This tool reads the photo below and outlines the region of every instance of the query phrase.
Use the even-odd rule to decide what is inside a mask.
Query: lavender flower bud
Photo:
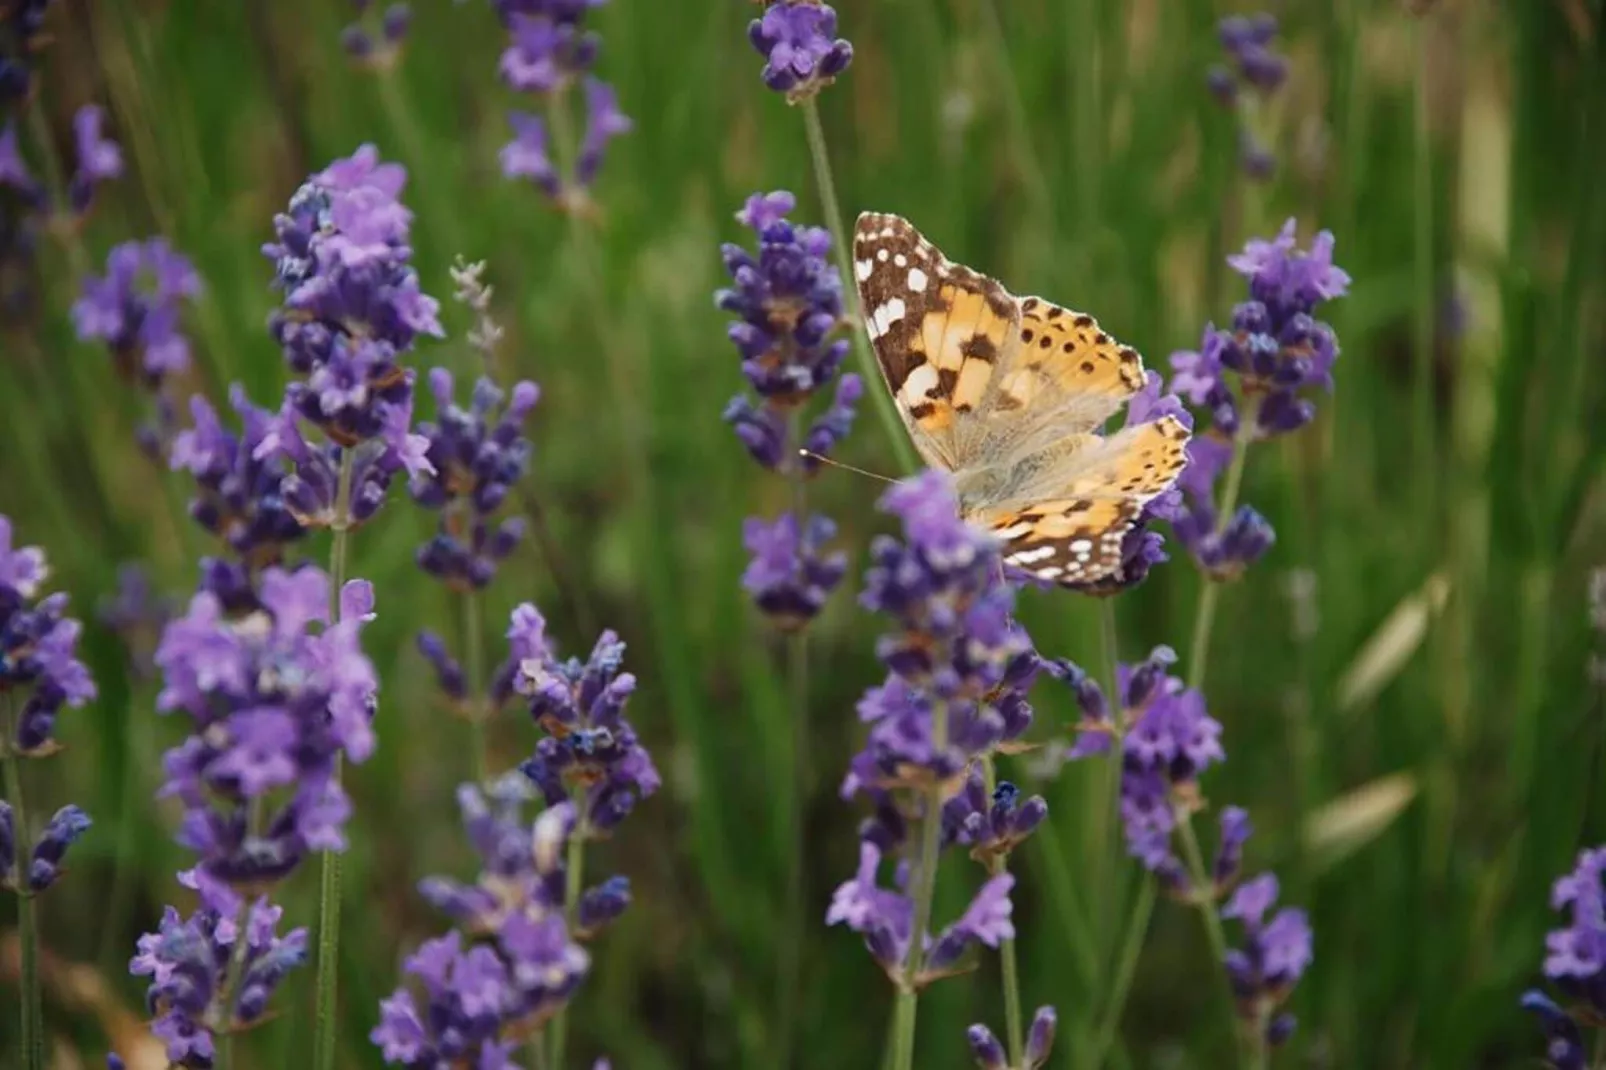
[[[1046,1064],[1051,1054],[1057,1027],[1057,1014],[1052,1006],[1043,1006],[1036,1011],[1029,1029],[1024,1056],[1024,1070],[1036,1070]]]
[[[974,1024],[967,1031],[967,1038],[978,1067],[982,1070],[1009,1070],[1006,1053],[998,1038],[983,1024]]]

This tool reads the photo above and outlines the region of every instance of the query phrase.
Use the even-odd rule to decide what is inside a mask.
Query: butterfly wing
[[[1058,453],[1034,458],[1018,467],[1027,470],[1008,496],[974,509],[967,518],[1004,540],[1004,561],[1036,577],[1072,586],[1088,586],[1120,573],[1124,540],[1147,504],[1173,486],[1186,464],[1187,429],[1172,415],[1157,420],[1128,427],[1107,437],[1088,435],[1067,440]]]
[[[895,215],[867,213],[858,217],[854,241],[854,267],[864,321],[886,383],[921,456],[931,465],[956,472],[972,464],[979,444],[972,429],[995,394],[1005,352],[1017,344],[1021,312],[1016,301],[998,282],[950,261],[907,221]]]

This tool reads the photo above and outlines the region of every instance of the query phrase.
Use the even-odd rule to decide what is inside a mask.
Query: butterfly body
[[[994,279],[949,260],[907,221],[895,215],[868,213],[859,216],[854,239],[854,272],[865,323],[888,388],[923,460],[953,474],[965,517],[1005,540],[1005,561],[1041,579],[1077,586],[1094,585],[1120,572],[1123,540],[1147,503],[1173,485],[1186,462],[1187,430],[1171,415],[1103,436],[1100,427],[1145,385],[1140,355],[1103,331],[1092,317],[1035,297],[1017,298]]]

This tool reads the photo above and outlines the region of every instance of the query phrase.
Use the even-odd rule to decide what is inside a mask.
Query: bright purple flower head
[[[600,45],[598,36],[582,24],[588,8],[599,6],[602,0],[492,0],[511,38],[500,60],[500,72],[505,83],[517,91],[545,95],[566,88],[595,63]]]
[[[122,176],[124,165],[120,147],[103,133],[105,110],[97,106],[87,105],[78,110],[74,117],[73,125],[78,168],[69,182],[68,197],[73,213],[81,215],[89,209],[95,187],[104,182]]]
[[[166,683],[157,701],[160,711],[183,710],[195,720],[195,733],[164,756],[166,782],[161,794],[179,798],[186,809],[178,840],[201,855],[200,869],[210,877],[246,889],[265,887],[283,878],[309,850],[344,850],[343,827],[351,806],[335,774],[337,756],[364,762],[375,746],[372,724],[379,680],[360,647],[360,630],[372,616],[372,588],[364,581],[350,581],[342,591],[339,623],[329,622],[329,577],[309,566],[293,573],[274,567],[261,574],[259,610],[231,620],[210,590],[195,595],[187,614],[167,626],[155,658]],[[259,823],[247,820],[254,800],[277,803]]]
[[[342,448],[381,438],[394,449],[404,450],[405,424],[398,425],[397,414],[411,412],[413,373],[398,363],[420,334],[441,335],[437,301],[421,292],[408,241],[412,214],[398,199],[407,175],[402,165],[380,162],[375,147],[365,144],[350,158],[338,160],[312,177],[294,194],[287,213],[275,217],[276,240],[263,247],[264,255],[276,262],[276,285],[285,295],[283,307],[274,313],[269,328],[293,371],[305,377],[287,389],[287,408],[317,426]]]
[[[1304,911],[1292,908],[1279,909],[1268,921],[1265,916],[1275,906],[1279,891],[1276,877],[1267,873],[1242,884],[1220,911],[1223,919],[1236,919],[1244,925],[1245,946],[1227,953],[1226,968],[1243,1020],[1261,1024],[1268,1043],[1280,1043],[1293,1033],[1293,1015],[1276,1013],[1313,959],[1312,933]]]
[[[883,853],[874,843],[861,840],[859,869],[854,877],[837,888],[825,919],[828,925],[842,924],[862,935],[873,957],[897,980],[903,972],[910,945],[915,904],[906,893],[881,888],[877,878]],[[920,986],[952,972],[966,951],[978,943],[993,947],[1014,936],[1009,895],[1015,878],[1006,873],[990,879],[982,886],[962,916],[940,934],[922,936],[928,951],[920,977],[908,980]]]
[[[52,735],[56,718],[63,706],[79,707],[97,694],[88,670],[75,656],[82,625],[75,619],[62,616],[68,600],[63,593],[35,599],[48,573],[43,551],[36,547],[13,547],[11,520],[0,514],[0,692],[20,708],[14,736],[0,745],[15,747],[20,754],[41,756],[54,752],[58,746]]]
[[[943,843],[954,842],[969,847],[972,857],[982,862],[997,855],[1006,855],[1026,839],[1047,816],[1048,806],[1042,796],[1023,797],[1019,789],[1009,781],[1000,782],[989,797],[979,768],[971,766],[963,788],[945,802],[943,817]]]
[[[1580,851],[1574,870],[1555,881],[1551,898],[1552,909],[1568,912],[1570,925],[1547,933],[1544,974],[1568,997],[1588,1008],[1596,1017],[1606,1017],[1606,846]]]
[[[252,404],[238,383],[230,388],[230,402],[240,420],[239,433],[224,428],[214,407],[201,395],[192,396],[190,406],[194,425],[174,437],[169,455],[170,468],[187,470],[196,479],[196,494],[188,506],[191,517],[206,530],[224,540],[230,550],[253,569],[281,561],[285,547],[305,535],[305,530],[280,493],[287,467],[280,460],[262,460],[256,450],[274,428],[277,416]]]
[[[848,41],[836,37],[837,15],[831,6],[817,0],[778,0],[768,6],[762,16],[750,22],[748,36],[754,47],[766,60],[761,77],[769,88],[786,94],[789,101],[796,102],[813,97],[847,69],[853,57],[853,49]]]
[[[167,375],[184,372],[190,365],[189,344],[181,329],[180,318],[183,304],[201,293],[201,281],[188,259],[172,249],[163,237],[141,242],[125,242],[115,247],[108,256],[105,277],[88,276],[84,281],[82,295],[73,305],[72,316],[79,339],[105,341],[120,373],[150,389],[157,389]]]
[[[243,900],[234,890],[197,870],[179,874],[180,883],[199,892],[199,906],[187,920],[172,907],[166,908],[158,931],[141,937],[129,968],[133,975],[151,977],[147,998],[154,1035],[165,1043],[169,1062],[182,1067],[210,1067],[215,1053],[215,1032],[250,1026],[266,1013],[268,1001],[289,970],[305,962],[308,932],[301,927],[280,938],[275,931],[283,910],[262,897],[251,904],[243,932],[239,924]],[[236,958],[242,964],[238,973],[232,968]]]
[[[419,982],[426,996],[422,1011],[409,990],[402,988],[380,1003],[380,1024],[369,1034],[387,1064],[412,1068],[464,1066],[482,1070],[514,1070],[513,1056],[518,1040],[503,1039],[503,1030],[514,1014],[517,998],[508,968],[491,947],[479,944],[464,951],[462,937],[455,931],[424,944],[404,963],[405,972]]]
[[[823,607],[824,603],[846,573],[847,559],[843,552],[829,552],[824,548],[835,535],[835,525],[824,516],[810,516],[800,536],[797,518],[788,512],[771,524],[755,517],[744,521],[744,542],[752,558],[742,577],[742,585],[753,597],[758,608],[784,631],[803,628]]]
[[[437,404],[437,421],[420,423],[417,431],[427,442],[428,472],[421,471],[409,481],[409,491],[416,503],[441,513],[437,534],[416,554],[419,566],[457,591],[482,588],[490,582],[499,563],[511,553],[523,536],[524,521],[516,517],[496,522],[495,514],[529,466],[530,446],[522,427],[540,394],[534,382],[517,382],[509,399],[489,378],[480,378],[474,388],[468,409],[454,400],[452,375],[444,368],[432,369],[428,379]]]
[[[636,684],[634,676],[622,670],[625,646],[612,631],[603,631],[587,660],[559,660],[544,641],[544,623],[533,606],[524,603],[514,611],[514,625],[527,638],[533,630],[543,638],[528,642],[529,650],[521,657],[515,680],[516,691],[527,698],[531,715],[547,733],[521,768],[553,806],[577,792],[584,796],[585,826],[575,834],[587,836],[592,829],[610,829],[630,813],[636,803],[658,791],[661,781],[651,758],[623,713]]]
[[[0,800],[0,887],[16,890],[22,888],[25,879],[27,894],[37,894],[49,888],[60,876],[66,852],[91,826],[91,819],[75,805],[64,806],[56,812],[32,847],[26,862],[26,874],[18,873],[17,840],[14,813],[10,803]]]
[[[527,779],[512,773],[491,787],[488,797],[470,784],[458,789],[467,836],[482,860],[482,871],[474,885],[432,876],[419,884],[420,894],[450,916],[466,934],[489,937],[508,974],[508,996],[502,1013],[507,1021],[543,1020],[569,999],[588,970],[589,956],[573,937],[564,916],[565,876],[565,844],[574,830],[575,812],[571,803],[562,803],[543,811],[533,824],[522,817],[523,805],[532,795]]]

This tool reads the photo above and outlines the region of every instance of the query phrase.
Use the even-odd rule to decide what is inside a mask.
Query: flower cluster
[[[564,847],[576,816],[569,802],[547,809],[531,825],[521,814],[532,792],[524,777],[514,773],[491,786],[489,799],[472,785],[458,789],[467,835],[482,860],[482,871],[474,885],[436,876],[420,883],[420,894],[449,915],[459,928],[422,946],[405,964],[405,971],[423,985],[427,1007],[421,1012],[411,992],[402,988],[381,1003],[381,1023],[370,1036],[389,1063],[415,1067],[457,1066],[462,1059],[480,1067],[504,1067],[511,1051],[567,1003],[589,968],[589,955],[572,937],[564,913]],[[593,890],[582,899],[577,912],[582,927],[618,915],[629,896],[616,885],[606,891]]]
[[[29,296],[28,281],[40,230],[48,226],[64,231],[78,225],[91,209],[94,191],[101,183],[119,177],[124,169],[120,147],[103,133],[104,110],[89,104],[75,114],[73,125],[77,164],[66,191],[51,191],[32,174],[24,157],[15,122],[7,122],[0,130],[0,288],[0,299],[8,309],[23,306]],[[0,105],[27,95],[32,76],[30,44],[41,28],[47,0],[21,0],[0,11]],[[16,56],[8,56],[3,49],[8,31],[20,50]],[[57,194],[65,196],[65,203],[52,203]]]
[[[589,74],[601,47],[598,36],[584,26],[585,13],[605,0],[492,0],[510,37],[499,63],[504,82],[513,90],[552,100],[556,109],[568,108],[567,92],[578,79],[584,90],[584,130],[578,145],[557,145],[560,159],[572,161],[567,175],[553,159],[549,138],[560,136],[561,129],[550,129],[542,116],[519,110],[508,113],[515,138],[501,150],[501,165],[505,177],[531,179],[556,205],[573,212],[589,208],[589,191],[600,172],[608,142],[631,129],[631,121],[619,110],[616,90]]]
[[[1219,23],[1218,32],[1221,43],[1228,56],[1228,63],[1213,65],[1207,73],[1208,88],[1224,106],[1235,108],[1239,114],[1239,158],[1247,175],[1256,180],[1268,180],[1275,170],[1276,160],[1253,129],[1257,117],[1252,102],[1254,95],[1269,96],[1284,83],[1288,74],[1288,60],[1272,51],[1272,43],[1278,32],[1277,19],[1268,12],[1250,16],[1228,16]]]
[[[636,803],[659,790],[660,776],[623,711],[637,683],[633,675],[622,671],[625,646],[611,630],[601,633],[588,659],[557,659],[545,634],[546,623],[534,606],[526,602],[513,611],[508,637],[518,661],[514,684],[516,691],[527,699],[531,715],[546,734],[521,769],[540,790],[548,807],[573,798],[578,813],[572,834],[585,839],[613,828],[632,811]]]
[[[1228,951],[1225,965],[1241,1019],[1269,1045],[1276,1046],[1291,1036],[1297,1023],[1293,1014],[1279,1010],[1313,959],[1313,937],[1305,912],[1296,908],[1279,909],[1268,921],[1266,914],[1276,905],[1279,889],[1276,877],[1265,873],[1242,884],[1221,910],[1222,918],[1239,920],[1245,933],[1245,947]]]
[[[487,377],[477,380],[468,409],[455,404],[452,376],[445,368],[434,368],[428,378],[437,406],[436,422],[419,424],[417,432],[429,442],[424,453],[431,468],[412,477],[408,488],[415,502],[442,514],[437,533],[417,554],[418,565],[456,590],[479,589],[489,584],[499,564],[523,537],[524,521],[516,516],[495,523],[495,514],[528,467],[530,446],[521,428],[540,394],[534,382],[517,382],[505,406],[503,392]]]
[[[1215,483],[1222,474],[1243,463],[1238,453],[1254,441],[1296,430],[1315,417],[1315,404],[1303,395],[1312,388],[1333,389],[1332,370],[1340,349],[1331,327],[1313,316],[1320,303],[1346,294],[1350,277],[1333,263],[1333,235],[1320,231],[1308,252],[1296,249],[1295,223],[1291,218],[1273,241],[1253,240],[1227,262],[1249,282],[1249,299],[1235,307],[1230,330],[1207,325],[1199,351],[1173,353],[1171,388],[1210,415],[1211,427],[1188,443],[1189,464],[1181,482],[1186,505],[1174,522],[1176,534],[1212,578],[1233,578],[1268,549],[1275,536],[1269,524],[1251,506],[1238,506],[1224,522],[1216,509]],[[1235,493],[1236,479],[1227,482]]]
[[[1027,1035],[1020,1067],[1011,1067],[1003,1045],[985,1025],[972,1025],[966,1033],[973,1055],[980,1070],[1037,1070],[1046,1064],[1051,1054],[1057,1026],[1057,1016],[1052,1006],[1039,1007],[1034,1016]]]
[[[377,31],[369,10],[376,7],[371,0],[352,0],[357,20],[346,26],[341,35],[341,45],[348,55],[361,63],[376,68],[388,67],[396,61],[411,23],[412,13],[408,3],[392,3],[377,15]]]
[[[790,103],[811,99],[847,69],[853,57],[853,49],[848,41],[836,37],[837,17],[835,10],[821,0],[778,0],[767,7],[763,15],[749,23],[748,35],[753,47],[766,59],[761,78],[770,89],[785,94]]]
[[[18,841],[14,810],[9,802],[0,801],[0,886],[25,894],[38,894],[52,885],[60,875],[66,852],[91,826],[90,818],[78,807],[70,804],[62,807],[54,814],[25,858],[18,859]]]
[[[330,622],[330,578],[309,566],[293,573],[274,567],[261,574],[259,610],[231,619],[217,595],[205,589],[194,597],[186,614],[167,625],[155,658],[165,677],[157,709],[184,711],[194,719],[194,733],[165,755],[163,795],[179,798],[185,810],[178,840],[201,856],[197,868],[208,877],[248,891],[264,889],[284,878],[310,850],[344,850],[343,828],[351,807],[335,773],[339,756],[361,763],[375,746],[372,724],[378,679],[359,642],[361,627],[372,618],[373,592],[365,581],[350,581],[340,593],[339,622]]]
[[[781,191],[751,196],[735,218],[756,233],[757,254],[733,243],[722,246],[722,256],[733,285],[716,293],[716,305],[738,317],[727,330],[740,355],[742,371],[758,400],[741,393],[728,402],[724,415],[752,457],[763,467],[799,478],[810,475],[850,429],[864,385],[856,374],[838,374],[850,344],[837,334],[843,315],[842,279],[829,260],[831,237],[823,228],[797,226],[785,218],[796,206],[792,194]],[[743,535],[753,559],[742,581],[762,611],[787,630],[802,627],[815,616],[846,571],[846,556],[825,549],[835,530],[828,518],[792,513],[772,522],[750,518]],[[835,382],[833,399],[806,424],[802,407]]]
[[[152,1034],[165,1044],[168,1061],[176,1067],[212,1067],[218,1035],[249,1027],[263,1017],[272,994],[291,969],[305,962],[308,940],[307,930],[299,927],[281,938],[275,932],[283,910],[261,896],[248,905],[238,891],[196,869],[179,875],[179,883],[198,892],[199,906],[187,920],[173,907],[166,907],[157,932],[141,936],[129,968],[133,975],[151,977],[147,998]]]
[[[1164,646],[1155,648],[1143,663],[1118,665],[1119,709],[1112,711],[1103,690],[1078,666],[1061,660],[1052,664],[1049,670],[1069,688],[1082,714],[1070,758],[1110,753],[1118,736],[1122,747],[1121,812],[1129,852],[1179,895],[1189,892],[1189,877],[1170,847],[1179,813],[1190,814],[1200,806],[1198,775],[1226,757],[1220,742],[1221,725],[1208,715],[1203,695],[1167,672],[1176,655]],[[1224,854],[1237,835],[1227,836],[1228,816],[1243,813],[1234,807],[1223,813]],[[1219,879],[1217,890],[1225,888],[1237,874],[1235,865]],[[1242,839],[1237,839],[1232,853],[1241,855]],[[1230,823],[1236,831],[1240,820],[1234,815]],[[1247,820],[1242,822],[1242,836],[1247,837]]]
[[[201,281],[189,259],[173,250],[165,239],[155,238],[143,242],[129,241],[114,247],[108,256],[105,277],[89,276],[83,281],[82,296],[73,304],[72,315],[79,339],[105,341],[120,375],[150,390],[158,391],[167,376],[184,372],[190,365],[190,346],[180,326],[182,302],[194,298],[201,291]]]
[[[169,455],[170,467],[190,471],[198,487],[189,507],[190,516],[203,528],[222,540],[234,554],[252,570],[281,562],[286,546],[306,534],[295,507],[280,495],[287,474],[282,460],[265,460],[257,455],[261,445],[275,429],[275,415],[252,404],[239,384],[232,386],[229,399],[240,421],[239,433],[225,429],[211,403],[198,394],[190,399],[193,426],[175,435]],[[314,502],[301,502],[302,509],[313,508]]]
[[[1569,912],[1569,925],[1547,934],[1543,973],[1573,1005],[1565,1009],[1540,990],[1531,990],[1523,995],[1522,1006],[1538,1016],[1547,1038],[1546,1060],[1557,1070],[1584,1070],[1589,1060],[1583,1029],[1601,1029],[1606,1021],[1606,846],[1580,851],[1574,869],[1554,882],[1551,897],[1552,909]]]
[[[0,689],[19,710],[17,720],[0,741],[0,747],[28,757],[43,757],[59,749],[53,735],[56,718],[63,706],[78,707],[95,696],[96,690],[87,668],[77,659],[77,644],[82,629],[78,620],[62,616],[68,600],[64,593],[38,598],[39,591],[48,574],[45,556],[38,547],[14,547],[10,519],[0,514]]]
[[[1028,637],[1012,620],[1013,590],[1002,582],[1001,550],[995,540],[959,520],[956,495],[947,475],[930,471],[892,487],[880,504],[902,521],[903,539],[881,536],[874,544],[861,602],[891,618],[895,629],[880,639],[876,650],[890,672],[885,683],[868,691],[859,705],[860,717],[872,725],[865,749],[854,758],[842,789],[844,797],[866,794],[875,812],[861,827],[860,871],[838,889],[826,919],[862,933],[872,954],[899,986],[919,987],[954,970],[964,952],[977,942],[992,946],[1013,935],[1008,894],[1014,879],[1002,871],[988,879],[959,921],[935,937],[914,933],[913,860],[898,867],[898,889],[882,889],[877,880],[883,856],[909,842],[907,813],[942,804],[942,843],[966,843],[980,859],[1003,853],[1021,841],[1047,814],[1040,798],[1021,804],[1012,786],[1002,785],[989,806],[983,789],[966,775],[973,761],[1018,739],[1029,725],[1032,711],[1024,698],[1039,668]],[[919,975],[909,976],[909,952],[918,939],[923,955]],[[954,799],[938,801],[956,781],[964,785]]]
[[[407,243],[412,214],[397,199],[407,175],[401,165],[380,163],[375,148],[368,144],[312,177],[293,196],[288,213],[275,217],[276,239],[263,250],[276,264],[276,285],[286,293],[284,307],[274,313],[269,326],[293,371],[307,377],[289,384],[277,420],[252,453],[259,459],[286,458],[295,470],[282,481],[281,496],[303,526],[364,522],[380,507],[393,477],[404,468],[411,476],[429,472],[426,441],[411,431],[414,373],[398,363],[420,334],[441,335],[437,302],[421,292]],[[339,471],[345,450],[353,450],[349,501],[342,501]],[[300,432],[303,419],[323,430],[327,443],[310,443]]]

